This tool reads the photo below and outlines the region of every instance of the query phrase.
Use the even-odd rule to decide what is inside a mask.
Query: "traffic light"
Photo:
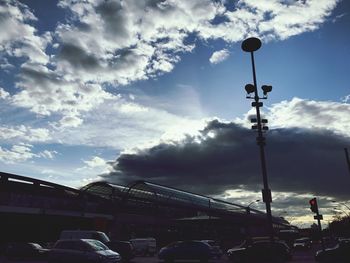
[[[318,207],[316,198],[312,198],[314,199],[309,200],[310,208],[312,212],[317,213],[318,213]]]

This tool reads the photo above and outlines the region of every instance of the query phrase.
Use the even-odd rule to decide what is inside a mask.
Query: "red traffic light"
[[[318,213],[318,207],[316,198],[312,198],[314,199],[309,200],[310,208],[311,211],[315,213]]]

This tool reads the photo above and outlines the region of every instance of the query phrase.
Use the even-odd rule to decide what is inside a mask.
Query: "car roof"
[[[80,238],[78,239],[61,239],[57,241],[60,242],[66,242],[70,241],[68,242],[76,241],[74,242],[81,241],[85,242],[88,241],[96,241],[101,242],[101,241],[93,239],[83,239],[85,238],[81,239]]]

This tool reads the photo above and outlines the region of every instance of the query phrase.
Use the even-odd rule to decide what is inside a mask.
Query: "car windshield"
[[[41,249],[42,247],[38,244],[34,243],[30,243],[30,246],[37,249]]]
[[[85,240],[86,242],[89,246],[90,247],[95,251],[108,250],[109,248],[101,242],[97,240]]]

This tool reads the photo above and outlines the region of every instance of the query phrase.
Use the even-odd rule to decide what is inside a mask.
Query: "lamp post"
[[[263,201],[266,205],[266,210],[268,230],[270,237],[272,243],[273,241],[273,226],[271,208],[272,197],[271,196],[271,190],[269,189],[268,182],[266,164],[264,147],[265,145],[265,138],[263,135],[263,131],[267,131],[269,127],[265,126],[267,119],[261,119],[260,112],[260,107],[264,106],[260,99],[267,99],[267,93],[271,92],[273,86],[263,85],[262,88],[264,97],[259,97],[257,86],[256,73],[255,69],[254,56],[254,51],[258,50],[261,46],[261,41],[257,38],[252,37],[243,41],[241,47],[243,51],[250,53],[252,66],[253,78],[254,84],[247,84],[245,87],[247,94],[246,98],[255,100],[252,103],[252,107],[255,107],[256,111],[256,118],[250,120],[252,123],[256,123],[252,127],[253,130],[257,130],[258,134],[256,139],[259,147],[260,153],[261,164],[263,181],[262,197]],[[254,94],[253,97],[249,94]]]
[[[348,166],[349,173],[350,175],[350,159],[349,155],[348,150],[347,148],[344,148],[346,161]]]
[[[256,199],[258,200],[252,201],[251,204],[250,202],[246,208],[247,215],[248,214],[250,214],[250,206],[254,203],[256,203],[260,201],[260,199]]]

